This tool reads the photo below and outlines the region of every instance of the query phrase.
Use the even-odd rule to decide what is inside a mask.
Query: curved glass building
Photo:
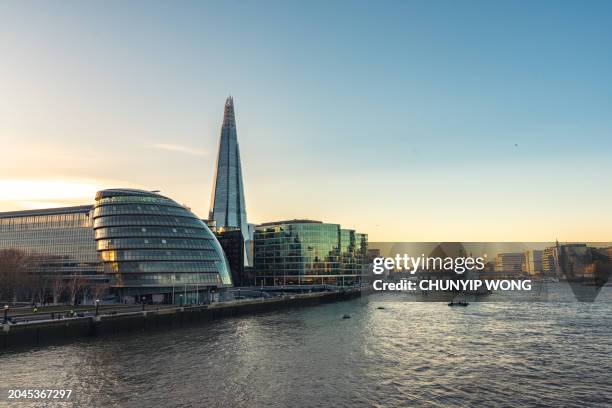
[[[228,264],[220,244],[206,225],[189,210],[172,200],[157,193],[131,189],[111,189],[97,192],[93,213],[93,224],[96,246],[104,266],[105,273],[109,274],[111,285],[117,294],[124,300],[130,299],[174,303],[195,303],[206,302],[212,290],[232,285]]]

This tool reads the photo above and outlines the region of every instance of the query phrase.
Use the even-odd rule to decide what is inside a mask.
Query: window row
[[[169,216],[137,215],[133,215],[131,216],[112,216],[96,218],[94,221],[94,228],[113,226],[171,226],[180,227],[184,226],[189,227],[195,227],[204,225],[202,221],[196,218],[191,217]]]
[[[127,205],[99,206],[94,209],[94,217],[127,214],[125,215],[136,214],[170,215],[191,216],[191,214],[185,208],[177,206],[140,205],[131,204]]]
[[[227,274],[226,263],[219,260],[210,260],[204,262],[200,261],[184,262],[167,261],[147,262],[130,262],[126,263],[114,262],[105,265],[105,268],[108,273],[124,273],[128,274],[133,273],[187,273],[210,272],[217,272],[223,274]]]
[[[151,248],[170,249],[205,249],[210,250],[215,249],[209,239],[192,239],[170,238],[120,238],[118,239],[102,239],[97,241],[97,246],[98,250],[115,249],[147,249]]]
[[[95,230],[95,239],[108,238],[135,237],[189,237],[198,238],[200,237],[209,238],[213,235],[207,231],[204,227],[200,228],[188,228],[170,227],[156,226],[148,227],[114,227],[102,228]]]
[[[101,258],[104,261],[132,261],[149,260],[170,261],[193,260],[217,260],[219,255],[213,250],[146,250],[107,250],[100,252]]]
[[[221,284],[221,279],[219,275],[215,273],[189,273],[187,274],[143,274],[123,275],[120,280],[124,285],[129,286],[154,285],[173,286],[177,286],[176,291],[176,296],[179,296],[181,288],[180,286],[185,284],[192,285],[200,285]]]

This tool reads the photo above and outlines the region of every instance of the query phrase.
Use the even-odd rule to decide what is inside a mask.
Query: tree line
[[[64,271],[48,271],[42,272],[42,266],[45,262],[45,258],[39,255],[28,253],[20,249],[12,248],[8,249],[0,249],[0,301],[7,303],[26,302],[34,304],[63,303],[75,304],[87,297],[94,299],[101,297],[108,289],[108,284],[93,284],[80,274],[72,274],[66,275]]]

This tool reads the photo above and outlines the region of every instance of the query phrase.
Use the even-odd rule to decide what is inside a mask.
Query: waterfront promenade
[[[361,291],[357,289],[343,291],[308,293],[221,302],[204,305],[177,306],[171,305],[138,305],[134,306],[108,305],[97,314],[90,308],[86,311],[79,311],[76,316],[57,319],[50,319],[51,311],[36,314],[36,318],[14,324],[3,324],[0,333],[0,351],[17,348],[69,342],[77,338],[98,336],[126,332],[173,328],[202,323],[215,319],[277,310],[294,307],[314,306],[319,304],[352,299],[361,295]]]

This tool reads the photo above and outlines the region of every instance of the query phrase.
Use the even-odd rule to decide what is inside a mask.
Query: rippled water
[[[428,406],[612,406],[612,288],[607,288],[596,303],[475,303],[466,308],[450,308],[443,303],[377,302],[375,297],[320,306],[218,321],[206,326],[147,334],[122,335],[0,356],[0,388],[73,388],[78,406],[226,406],[230,407],[253,406]],[[346,312],[352,319],[341,319]]]

